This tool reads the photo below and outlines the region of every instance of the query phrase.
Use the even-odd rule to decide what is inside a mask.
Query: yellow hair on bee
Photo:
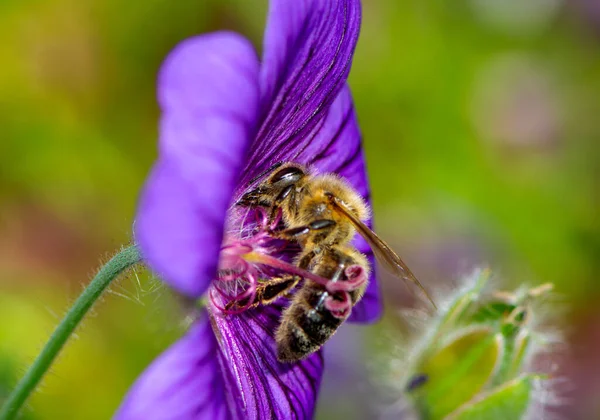
[[[389,267],[391,272],[398,277],[415,283],[426,293],[421,285],[397,254],[366,225],[370,215],[369,208],[360,194],[350,183],[336,174],[322,173],[297,163],[288,162],[275,165],[267,177],[247,191],[236,204],[243,207],[263,209],[269,216],[268,221],[273,227],[268,231],[273,237],[297,244],[301,250],[294,260],[296,266],[326,280],[322,282],[309,278],[302,279],[297,275],[290,274],[261,282],[258,304],[268,304],[279,297],[288,296],[293,300],[282,313],[281,322],[275,334],[279,361],[295,362],[304,358],[316,351],[333,335],[341,323],[347,319],[352,309],[365,293],[372,269],[370,261],[351,243],[357,232],[367,241],[376,256]]]
[[[353,187],[350,186],[347,181],[334,174],[327,173],[329,174],[315,175],[311,182],[311,186],[315,191],[328,192],[344,203],[345,205],[357,215],[360,220],[364,221],[368,219],[370,215],[370,212],[364,200]]]

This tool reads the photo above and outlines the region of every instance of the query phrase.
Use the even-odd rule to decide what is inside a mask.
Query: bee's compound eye
[[[305,174],[303,170],[299,168],[291,166],[293,167],[286,167],[282,169],[275,172],[270,181],[272,184],[284,182],[286,184],[293,183],[299,181]]]

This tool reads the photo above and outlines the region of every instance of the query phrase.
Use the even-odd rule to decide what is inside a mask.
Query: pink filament
[[[225,253],[226,256],[239,256],[244,255],[250,252],[252,252],[253,248],[251,245],[244,243],[244,241],[238,241],[231,244],[225,246],[221,248],[221,252]]]
[[[328,283],[331,283],[331,280],[321,277],[309,271],[300,268],[294,265],[276,258],[269,255],[264,254],[260,254],[257,259],[257,263],[266,265],[275,268],[279,269],[283,271],[291,274],[295,274],[303,278],[309,279],[321,285],[326,287]]]
[[[253,275],[247,273],[246,278],[248,280],[249,286],[245,291],[234,296],[231,295],[225,292],[214,283],[213,286],[209,292],[209,297],[213,305],[222,312],[228,314],[238,314],[248,309],[254,302],[256,296],[257,280]],[[223,297],[229,300],[228,305],[232,303],[243,301],[247,299],[246,305],[238,306],[234,309],[223,307],[217,303],[213,295],[214,289]]]
[[[347,292],[355,290],[365,284],[367,280],[367,276],[365,271],[363,267],[359,265],[351,265],[345,269],[344,273],[345,272],[347,279],[346,281],[337,281],[335,282],[331,281],[325,286],[328,292],[335,293],[342,291]]]
[[[342,292],[337,295],[343,299],[340,301],[333,296],[328,296],[324,304],[325,308],[329,310],[333,316],[344,319],[349,313],[351,309],[351,300],[350,296],[348,292]]]
[[[242,266],[240,271],[232,270],[233,272],[229,274],[217,274],[218,280],[228,282],[236,280],[244,276],[248,271],[250,267],[249,263],[242,259],[239,262]]]
[[[349,315],[352,305],[351,297],[349,293],[365,284],[367,280],[367,276],[363,267],[359,265],[351,265],[344,270],[347,280],[345,281],[330,281],[326,286],[326,290],[332,294],[325,301],[325,306],[336,318],[344,319]],[[343,299],[340,302],[339,298]]]
[[[248,238],[234,240],[221,248],[221,257],[220,264],[222,268],[209,292],[209,297],[213,305],[222,312],[228,314],[238,314],[253,306],[257,291],[259,273],[265,271],[259,270],[257,266],[262,265],[310,280],[324,287],[329,294],[324,304],[326,308],[336,317],[343,318],[347,317],[352,307],[350,292],[364,285],[368,279],[364,268],[358,265],[349,266],[344,271],[347,280],[335,281],[322,277],[275,257],[269,254],[281,252],[290,242],[277,243],[282,240],[275,238],[272,233],[282,221],[282,212],[280,208],[271,222],[266,211],[259,207],[255,213],[258,230],[255,234]],[[231,283],[239,280],[242,291],[237,294],[228,293],[219,286],[218,282]],[[218,302],[214,294],[215,290],[221,297]],[[223,300],[227,301],[225,308],[220,304]],[[244,301],[248,302],[240,307],[236,305]]]

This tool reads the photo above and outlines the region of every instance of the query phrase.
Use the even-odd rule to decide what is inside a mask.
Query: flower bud
[[[537,304],[552,288],[551,283],[533,288],[521,288],[515,292],[489,291],[489,270],[479,270],[471,277],[471,281],[448,302],[441,307],[437,316],[429,320],[431,328],[412,351],[409,363],[405,391],[414,411],[420,419],[436,420],[441,419],[465,420],[470,419],[521,419],[532,414],[529,409],[534,398],[536,390],[545,379],[544,374],[528,372],[529,364],[536,351],[535,340],[544,336],[538,331],[533,321],[536,317]]]

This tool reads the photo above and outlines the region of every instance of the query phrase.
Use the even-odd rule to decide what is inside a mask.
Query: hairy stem
[[[18,383],[13,391],[8,397],[0,411],[0,420],[7,420],[15,418],[19,410],[36,387],[55,359],[67,341],[91,307],[113,280],[126,270],[140,261],[140,255],[137,246],[133,245],[123,249],[105,264],[75,302],[57,327],[44,347],[24,376]]]

